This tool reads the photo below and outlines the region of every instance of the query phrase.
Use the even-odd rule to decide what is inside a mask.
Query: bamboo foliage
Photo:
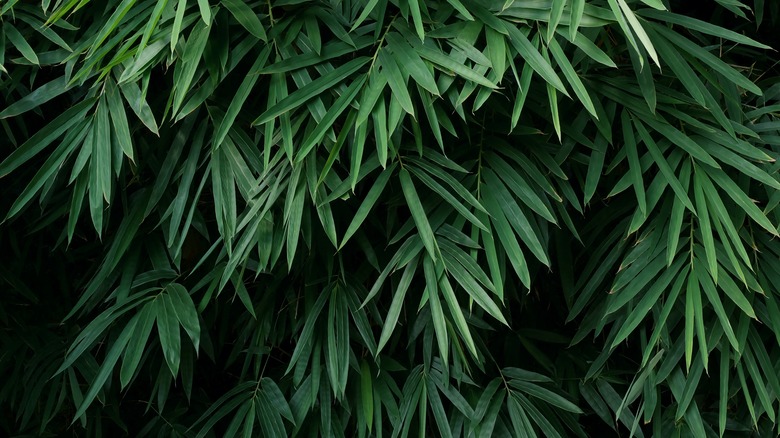
[[[86,0],[6,1],[0,4],[0,123],[6,138],[0,147],[0,240],[6,256],[0,271],[5,297],[0,308],[0,371],[8,380],[0,387],[1,427],[8,436],[409,436],[745,436],[778,434],[780,398],[780,211],[780,83],[772,34],[780,21],[780,4],[758,0],[715,0],[703,10],[675,0],[392,1]]]

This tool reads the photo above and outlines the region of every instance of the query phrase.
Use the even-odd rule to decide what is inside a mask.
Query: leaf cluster
[[[0,4],[0,198],[3,300],[0,304],[1,431],[10,436],[400,436],[767,436],[780,431],[780,209],[780,77],[771,35],[780,23],[780,4],[761,0],[713,0],[705,10],[674,0],[343,0],[120,0],[44,0],[39,3],[8,0]]]

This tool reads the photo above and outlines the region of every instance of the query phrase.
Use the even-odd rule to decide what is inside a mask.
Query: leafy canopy
[[[780,178],[780,71],[768,43],[780,23],[779,2],[720,0],[700,4],[668,0],[419,0],[267,0],[5,1],[0,6],[0,120],[5,136],[0,147],[0,223],[2,303],[0,307],[0,404],[3,435],[88,436],[545,436],[768,436],[778,432],[780,337]]]

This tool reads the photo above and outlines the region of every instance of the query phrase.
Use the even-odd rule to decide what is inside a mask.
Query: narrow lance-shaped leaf
[[[72,127],[82,120],[94,103],[94,99],[87,99],[72,107],[63,113],[32,136],[23,144],[15,150],[0,163],[0,178],[10,173],[39,153],[56,139]]]
[[[264,66],[270,54],[270,47],[267,47],[257,58],[239,87],[226,112],[215,132],[212,147],[216,149],[221,145],[236,119],[242,107],[260,76],[259,72],[260,68]]]
[[[406,266],[396,289],[393,294],[393,298],[385,319],[379,341],[377,347],[377,355],[383,349],[396,327],[403,303],[407,292],[414,276],[418,263],[418,258],[414,257]]]
[[[393,164],[390,168],[383,170],[377,178],[358,209],[348,227],[338,248],[341,249],[360,227],[383,192],[389,180],[393,173],[395,165]]]
[[[637,145],[634,134],[633,128],[630,123],[630,116],[624,111],[621,117],[624,140],[629,167],[629,171],[631,179],[637,199],[639,209],[644,217],[647,215],[647,206],[645,190],[645,186],[642,175],[643,171],[638,154]]]
[[[74,416],[71,424],[84,414],[86,410],[91,404],[107,380],[113,372],[113,369],[121,354],[131,337],[138,322],[138,315],[129,321],[121,333],[111,346],[97,374],[90,383],[90,386]]]
[[[299,147],[295,160],[299,164],[322,139],[325,135],[328,129],[335,123],[337,119],[347,108],[352,103],[364,82],[365,78],[361,77],[351,84],[333,104],[314,130],[305,139]]]
[[[320,94],[324,91],[343,81],[352,74],[368,62],[371,58],[361,57],[352,60],[314,80],[304,87],[297,90],[286,97],[265,112],[252,123],[252,125],[261,125],[270,121],[282,114],[299,107],[310,99]]]
[[[179,367],[181,351],[179,322],[178,322],[174,308],[174,304],[168,294],[162,294],[156,299],[157,315],[157,325],[160,342],[165,360],[172,375],[177,376]]]
[[[414,184],[408,171],[402,168],[399,174],[402,190],[408,205],[414,221],[424,245],[431,258],[436,261],[438,257],[438,249],[432,229],[425,211],[415,188]]]
[[[14,45],[24,58],[34,64],[39,64],[39,60],[37,55],[33,49],[18,30],[8,21],[4,21],[3,28],[4,35],[12,45]]]
[[[169,297],[169,302],[174,313],[180,324],[191,339],[197,353],[199,348],[200,336],[200,325],[197,312],[194,303],[186,289],[181,284],[173,283],[165,287]]]
[[[403,109],[410,115],[415,116],[413,104],[408,89],[407,84],[395,59],[385,51],[379,51],[378,60],[382,68],[381,72],[383,76],[387,77],[387,81],[393,93],[393,97],[397,99]]]
[[[430,310],[440,355],[446,368],[448,362],[450,345],[448,340],[447,325],[442,308],[438,288],[438,278],[434,264],[430,257],[424,257],[423,262],[424,274],[426,282],[426,289],[428,293]]]
[[[0,114],[0,119],[14,117],[36,108],[60,95],[68,90],[66,78],[62,76],[47,83],[39,87],[19,100],[7,106]]]
[[[156,306],[152,303],[147,303],[143,307],[139,314],[137,323],[134,329],[132,338],[130,340],[125,351],[120,373],[120,383],[123,388],[127,386],[134,375],[145,351],[147,342],[154,324],[157,313]]]
[[[552,39],[549,44],[550,52],[558,65],[561,69],[564,76],[572,87],[575,94],[579,99],[580,102],[585,108],[594,118],[599,119],[588,91],[561,48],[555,39]]]
[[[509,31],[510,41],[516,51],[528,64],[535,71],[551,86],[557,90],[568,96],[568,94],[562,82],[548,61],[544,59],[537,49],[519,29],[513,26],[506,26]]]
[[[266,41],[267,37],[264,27],[258,17],[247,3],[237,0],[221,0],[221,2],[231,13],[242,26],[252,35],[261,40]],[[207,20],[205,24],[210,24]],[[207,19],[204,15],[204,21]]]

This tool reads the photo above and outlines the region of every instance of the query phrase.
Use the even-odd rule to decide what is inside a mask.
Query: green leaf
[[[450,57],[437,50],[431,48],[426,45],[416,45],[415,49],[420,56],[441,67],[445,73],[449,74],[451,72],[465,79],[484,86],[494,89],[498,88],[497,85],[471,69],[462,64],[455,61]]]
[[[487,155],[486,160],[490,165],[492,170],[499,176],[512,192],[517,197],[528,207],[546,220],[552,223],[557,223],[556,219],[545,203],[535,192],[535,188],[525,180],[520,172],[518,172],[503,160],[495,155]]]
[[[477,349],[461,308],[454,291],[446,276],[442,275],[439,279],[439,286],[445,301],[446,302],[456,328],[458,329],[469,350],[475,358],[478,357]]]
[[[368,0],[366,4],[364,5],[362,10],[360,14],[350,29],[350,32],[353,32],[363,23],[379,2],[379,0]],[[369,426],[369,431],[371,429]]]
[[[609,348],[614,348],[628,337],[639,325],[656,304],[667,287],[675,277],[685,276],[686,270],[680,271],[684,261],[681,259],[667,269],[652,285],[644,294],[639,302],[635,305],[615,336]],[[612,308],[616,307],[613,304]]]
[[[430,407],[440,434],[444,438],[452,438],[452,432],[439,394],[435,384],[426,384],[428,403]]]
[[[176,316],[175,309],[175,305],[168,294],[161,294],[155,301],[157,312],[157,326],[160,342],[165,360],[172,375],[177,377],[181,356],[181,348],[179,323]]]
[[[537,437],[533,427],[519,402],[517,400],[515,396],[510,391],[509,402],[509,414],[515,436],[520,437]]]
[[[124,97],[130,107],[142,123],[153,133],[158,134],[158,127],[153,114],[149,105],[146,101],[137,85],[133,83],[120,85],[120,88]]]
[[[174,85],[173,114],[178,114],[182,104],[186,96],[190,91],[190,87],[194,79],[197,68],[206,46],[209,39],[209,34],[212,26],[208,26],[199,21],[191,32],[184,49],[181,62],[176,64],[176,69],[174,73]]]
[[[656,327],[653,331],[651,338],[644,350],[642,362],[642,367],[646,366],[652,354],[656,351],[655,347],[661,335],[672,309],[677,303],[677,299],[688,278],[690,269],[690,265],[686,265],[683,269],[668,292],[663,307],[660,312]],[[682,354],[682,344],[678,343],[680,356],[675,359],[678,361]]]
[[[422,13],[421,9],[424,4],[420,5],[419,0],[408,0],[408,6],[412,16],[414,27],[420,40],[424,40],[425,32],[422,21]]]
[[[756,320],[757,318],[755,311],[747,297],[744,294],[740,288],[727,273],[722,266],[719,266],[719,277],[718,275],[719,282],[718,284],[725,293],[747,316]]]
[[[380,51],[378,58],[379,64],[382,68],[381,72],[387,79],[387,81],[393,93],[393,97],[395,97],[405,111],[414,117],[414,107],[408,89],[406,81],[395,59],[385,51]]]
[[[712,282],[709,276],[703,274],[707,270],[696,257],[694,260],[694,268],[691,272],[691,275],[696,275],[703,291],[712,305],[722,328],[732,346],[738,352],[742,350],[733,330],[729,317],[726,312],[720,299],[715,286]]]
[[[373,401],[374,403],[373,375],[372,377],[371,372],[368,364],[369,363],[362,359],[360,372],[361,378],[361,391],[362,413],[367,422],[369,432],[371,432],[373,427],[374,409]]]
[[[644,217],[647,215],[647,206],[645,190],[645,185],[642,176],[643,172],[638,155],[637,146],[633,130],[628,113],[624,111],[621,116],[622,127],[624,139],[624,143],[629,166],[629,174],[637,199],[639,209]]]
[[[544,59],[537,49],[517,27],[513,26],[506,26],[509,31],[510,42],[516,51],[531,68],[535,71],[550,85],[567,96],[569,96],[562,82],[548,61]]]
[[[66,78],[62,76],[47,83],[39,87],[19,100],[8,106],[0,113],[0,119],[14,117],[36,108],[62,94],[68,90]]]
[[[314,97],[342,82],[368,62],[371,58],[363,57],[358,57],[312,81],[302,88],[296,90],[267,110],[251,124],[254,126],[264,124],[274,119],[282,114],[286,113],[299,107]]]
[[[16,199],[6,215],[6,219],[13,217],[19,213],[32,199],[56,173],[74,150],[81,145],[81,141],[87,136],[87,132],[91,130],[88,123],[83,123],[83,128],[78,130],[73,130],[68,134],[76,134],[67,136],[62,143],[39,168],[35,175],[22,192]]]
[[[96,35],[95,39],[91,44],[90,55],[94,55],[106,40],[116,29],[122,21],[125,16],[130,12],[136,0],[123,0],[119,5],[111,8],[112,12],[111,16],[107,19],[103,20],[103,25]]]
[[[479,265],[473,258],[468,256],[466,252],[447,241],[443,241],[440,245],[442,251],[447,254],[451,264],[453,259],[458,262],[451,267],[463,266],[473,278],[479,281],[483,285],[491,291],[495,293],[495,287],[488,277]]]
[[[33,49],[18,30],[8,21],[4,21],[3,30],[4,35],[8,40],[22,55],[22,56],[33,64],[38,65],[39,61],[38,57]]]
[[[525,393],[544,401],[566,411],[577,414],[584,413],[581,409],[571,402],[563,397],[545,388],[526,381],[516,380],[511,380],[510,385]]]
[[[761,49],[770,49],[771,47],[758,42],[742,34],[735,32],[714,24],[694,18],[665,11],[661,11],[650,9],[642,9],[641,15],[649,18],[653,18],[665,23],[680,25],[682,28],[700,32],[710,35]]]
[[[444,157],[437,157],[435,152],[427,151],[426,156],[431,162],[424,160],[411,157],[407,159],[423,170],[433,176],[437,178],[446,184],[458,195],[475,209],[479,211],[486,212],[485,208],[482,205],[470,191],[465,186],[449,173],[445,171],[442,167],[447,167],[456,171],[465,172],[465,169],[459,168],[447,162],[448,160]]]
[[[131,338],[128,343],[125,351],[120,374],[120,384],[123,389],[127,386],[133,377],[145,351],[145,348],[157,315],[157,311],[156,306],[152,303],[146,303],[138,315],[138,321],[135,327]]]
[[[109,80],[106,95],[106,100],[108,107],[113,128],[114,136],[125,156],[134,161],[133,145],[128,123],[123,103],[120,96],[120,92],[113,81]]]
[[[388,156],[389,142],[389,134],[386,128],[387,124],[387,118],[385,102],[383,98],[376,106],[372,114],[372,121],[374,126],[375,140],[378,159],[383,168],[385,167]]]
[[[359,108],[355,123],[355,126],[360,126],[365,123],[369,116],[373,114],[378,102],[387,83],[387,79],[385,75],[375,74],[371,74],[368,82],[368,86],[364,88],[359,104]],[[380,130],[384,132],[386,130],[382,129]],[[383,124],[379,126],[385,126]]]
[[[585,0],[571,0],[570,13],[571,13],[569,31],[569,40],[577,44],[578,40],[585,39],[584,37],[580,38],[576,37],[579,35],[578,30],[580,23],[581,23],[585,7]]]
[[[594,118],[599,119],[590,96],[587,90],[562,50],[555,39],[552,39],[549,46],[550,52],[558,65],[561,69],[565,77],[571,86],[576,96],[579,98],[580,102],[590,114],[592,114]]]
[[[409,73],[414,80],[422,87],[435,96],[440,94],[433,75],[420,57],[398,33],[391,32],[386,35],[386,39],[388,43],[387,47],[391,49],[395,60],[398,66]],[[384,52],[380,51],[380,58]]]
[[[463,15],[466,19],[470,21],[474,21],[474,18],[465,6],[460,0],[447,0],[448,3],[456,10]]]
[[[421,181],[454,208],[461,215],[481,229],[487,230],[486,226],[460,202],[440,184],[439,184],[429,176],[420,170],[415,171],[415,167],[409,166],[409,170]]]
[[[259,74],[253,73],[265,65],[271,52],[268,46],[257,58],[250,69],[250,73],[243,80],[229,106],[224,116],[221,120],[214,134],[214,138],[212,148],[217,149],[225,139],[234,123],[238,115],[260,76]]]
[[[461,265],[452,259],[446,252],[443,256],[447,267],[447,271],[464,289],[475,302],[489,314],[497,320],[505,325],[510,325],[503,315],[500,309],[471,274],[460,269]]]
[[[74,416],[71,424],[84,414],[106,382],[111,375],[120,355],[129,341],[138,322],[138,315],[130,320],[110,347],[99,370],[90,383],[90,386]]]
[[[495,194],[495,200],[503,211],[508,222],[535,256],[545,265],[549,266],[550,262],[543,245],[527,217],[513,199],[511,195],[506,188],[492,171],[487,168],[484,174],[486,183]]]
[[[520,89],[515,99],[511,119],[511,130],[514,130],[517,126],[521,113],[530,90],[530,85],[533,73],[533,70],[527,62],[523,67],[521,76],[518,80]],[[514,68],[514,64],[510,64]]]
[[[111,196],[111,186],[113,180],[110,173],[112,166],[110,125],[109,124],[109,108],[108,110],[106,99],[101,99],[98,104],[93,122],[94,131],[93,138],[93,152],[91,162],[91,171],[97,174],[92,181],[98,182],[97,186],[93,185],[89,190],[100,190],[106,202],[110,202]]]
[[[26,142],[16,149],[0,163],[0,179],[24,164],[44,149],[56,139],[83,119],[91,108],[95,101],[94,99],[87,99],[68,109],[29,138]]]
[[[439,350],[439,353],[444,364],[448,364],[448,358],[450,345],[448,340],[447,325],[444,315],[439,296],[438,285],[438,276],[434,267],[434,263],[430,257],[424,257],[423,262],[424,274],[426,282],[426,289],[429,300],[428,301],[431,312],[431,316]]]
[[[339,245],[339,249],[343,248],[346,243],[360,227],[367,217],[369,213],[383,192],[394,170],[395,166],[393,163],[390,168],[383,170],[377,178],[358,209],[348,227]]]
[[[156,28],[162,15],[166,8],[169,0],[157,0],[155,7],[144,31],[141,41],[138,46],[136,61],[136,65],[138,64],[138,60],[141,58],[140,54],[143,53],[153,32]],[[168,42],[164,40],[158,40],[157,42],[159,46],[164,47]]]
[[[178,0],[174,21],[171,28],[171,35],[170,44],[171,52],[175,52],[177,44],[182,25],[185,10],[187,4],[187,0]]]
[[[659,59],[652,42],[639,21],[625,0],[608,0],[608,1],[612,7],[612,2],[616,1],[629,25],[646,50],[648,54],[655,63],[660,66]],[[617,12],[613,6],[613,10],[617,15]]]
[[[730,367],[729,362],[730,350],[722,347],[720,357],[720,368],[719,391],[719,413],[718,417],[719,431],[720,436],[723,436],[725,430],[726,424],[729,393],[729,387]]]
[[[717,272],[717,258],[715,250],[713,233],[708,209],[706,199],[701,188],[699,172],[694,172],[694,176],[693,185],[695,198],[697,205],[699,223],[700,227],[699,230],[703,243],[706,257],[708,264],[709,271],[713,278],[713,281],[717,284],[718,279]]]
[[[710,52],[674,31],[664,26],[655,26],[654,24],[653,29],[662,35],[685,52],[686,52],[697,60],[706,64],[732,82],[736,85],[745,89],[757,95],[763,95],[762,90],[753,82],[741,74],[735,69]]]
[[[382,331],[380,335],[380,339],[377,346],[377,355],[387,343],[396,327],[401,310],[406,294],[414,276],[418,264],[417,257],[407,264],[395,290],[393,294],[393,298],[388,311],[384,322],[382,326]]]
[[[695,275],[689,275],[687,285],[685,311],[685,353],[686,371],[690,372],[690,369],[693,355],[694,333],[694,328],[697,315],[701,316],[701,309],[695,309],[696,305],[701,305],[700,294],[699,287],[699,283]]]
[[[192,341],[194,347],[197,353],[199,347],[201,330],[197,312],[194,303],[186,289],[181,284],[175,283],[170,283],[165,289],[169,298],[169,303],[177,319]]]
[[[765,214],[761,211],[736,183],[720,169],[708,169],[706,173],[717,184],[731,197],[733,201],[759,225],[774,236],[779,236],[778,232],[775,227],[768,219]]]
[[[530,275],[527,264],[522,250],[517,240],[501,207],[499,198],[488,190],[483,193],[483,201],[486,208],[490,212],[491,220],[499,242],[504,249],[507,257],[516,273],[525,287],[530,288]]]
[[[315,329],[316,322],[320,313],[324,307],[329,295],[328,293],[321,293],[320,295],[312,307],[307,313],[307,317],[294,351],[290,359],[290,361],[285,373],[286,375],[295,366],[304,350],[308,345]],[[308,360],[308,357],[304,359]]]
[[[245,2],[238,0],[221,0],[221,2],[231,13],[234,17],[250,34],[263,41],[267,41],[267,36],[264,28],[259,18]],[[205,24],[210,24],[207,20]]]
[[[720,165],[702,147],[688,136],[671,125],[666,121],[657,117],[651,118],[642,117],[642,121],[651,127],[666,138],[673,144],[683,149],[694,158],[714,168],[719,169]]]
[[[560,117],[557,94],[556,90],[551,84],[546,84],[546,88],[548,97],[548,101],[552,120],[554,128],[558,141],[562,140]]]
[[[563,13],[565,7],[567,3],[567,0],[552,0],[549,19],[547,28],[547,32],[546,36],[549,44],[553,44],[555,32],[557,27],[561,20]]]
[[[400,181],[403,193],[406,200],[413,219],[423,243],[430,257],[436,262],[439,252],[432,229],[425,211],[415,188],[414,184],[408,171],[402,168],[399,174]]]
[[[366,79],[362,77],[353,82],[332,105],[317,126],[305,139],[299,147],[299,151],[294,161],[300,163],[323,138],[328,130],[333,126],[337,119],[353,102]]]
[[[694,207],[687,194],[687,190],[682,185],[677,178],[673,170],[655,142],[641,123],[634,119],[634,125],[637,131],[656,165],[677,197],[684,206],[689,209],[692,213],[696,214]]]
[[[751,267],[750,259],[738,231],[731,218],[731,214],[724,203],[708,176],[704,173],[699,174],[699,181],[702,185],[702,190],[704,193],[704,198],[708,201],[707,205],[712,206],[714,214],[713,216],[725,230],[726,234],[729,238],[739,254],[742,261],[746,266]],[[724,242],[724,245],[728,243]]]
[[[258,415],[260,418],[260,424],[266,436],[275,437],[286,436],[284,425],[278,412],[265,395],[261,393],[257,398],[256,408]]]
[[[200,13],[201,17],[206,25],[209,25],[211,22],[211,10],[209,5],[208,0],[198,0],[198,6]],[[226,7],[230,8],[226,4]]]

